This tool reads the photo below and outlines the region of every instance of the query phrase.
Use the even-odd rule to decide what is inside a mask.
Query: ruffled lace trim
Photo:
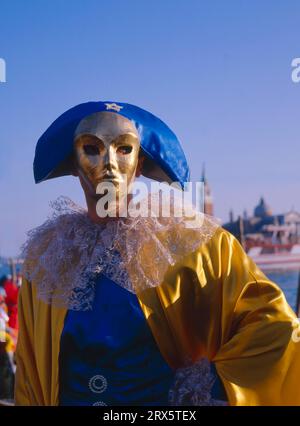
[[[216,375],[212,373],[210,363],[206,358],[202,358],[191,365],[177,369],[175,375],[174,383],[169,392],[169,405],[174,406],[211,406],[228,405],[227,401],[214,399],[212,396],[212,388],[217,378]]]
[[[29,232],[27,241],[23,247],[24,267],[24,276],[37,286],[37,296],[45,302],[75,310],[84,310],[91,309],[94,295],[94,286],[98,276],[102,274],[133,293],[138,293],[147,288],[160,285],[168,268],[211,239],[220,223],[210,216],[198,213],[192,208],[185,210],[185,216],[177,217],[173,213],[169,218],[155,213],[160,202],[158,194],[152,194],[148,199],[141,201],[138,217],[115,218],[104,224],[95,224],[89,218],[86,210],[78,206],[66,197],[59,197],[52,205],[54,213],[45,223]],[[147,215],[150,201],[153,216]]]

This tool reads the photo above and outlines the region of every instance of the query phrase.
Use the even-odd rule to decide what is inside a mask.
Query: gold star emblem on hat
[[[105,103],[107,111],[108,110],[113,110],[118,112],[124,107],[119,105],[118,105],[115,103]]]

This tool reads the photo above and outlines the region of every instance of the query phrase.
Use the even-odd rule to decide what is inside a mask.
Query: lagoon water
[[[279,285],[285,294],[287,300],[291,307],[295,310],[296,308],[297,294],[299,275],[299,271],[280,271],[276,272],[270,272],[266,273],[269,279],[270,279],[274,282]]]

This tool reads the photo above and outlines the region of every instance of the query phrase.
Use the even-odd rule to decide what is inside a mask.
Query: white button
[[[95,393],[100,393],[104,392],[107,388],[107,382],[106,378],[102,375],[94,375],[89,381],[89,385],[88,385],[90,390]]]

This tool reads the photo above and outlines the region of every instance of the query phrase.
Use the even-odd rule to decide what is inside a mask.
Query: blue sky
[[[0,83],[0,188],[1,198],[0,221],[0,255],[15,255],[23,241],[27,230],[43,222],[50,211],[48,202],[62,194],[71,196],[75,201],[83,202],[81,190],[75,178],[67,177],[35,185],[33,180],[32,165],[36,141],[41,134],[60,113],[78,103],[90,100],[113,100],[133,103],[149,110],[163,119],[175,132],[181,141],[191,166],[192,178],[198,180],[204,160],[215,203],[215,215],[226,221],[230,207],[237,215],[245,208],[251,213],[260,196],[263,194],[275,213],[287,212],[291,207],[300,210],[300,85],[291,81],[291,60],[300,56],[300,2],[296,0],[279,1],[231,0],[225,1],[177,0],[115,0],[110,2],[99,0],[0,0],[0,57],[5,59],[7,66],[7,83]]]

